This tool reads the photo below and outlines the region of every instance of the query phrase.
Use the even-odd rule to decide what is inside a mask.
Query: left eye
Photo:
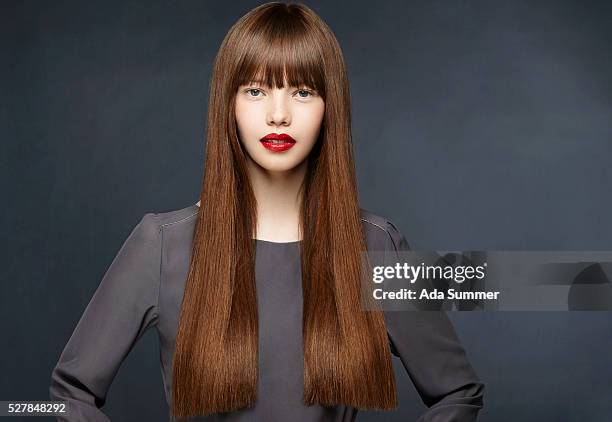
[[[300,97],[303,98],[307,98],[308,96],[313,94],[309,91],[307,90],[298,90],[297,92]],[[306,95],[301,95],[304,94]]]

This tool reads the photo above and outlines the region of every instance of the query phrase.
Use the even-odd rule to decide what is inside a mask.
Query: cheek
[[[246,111],[244,106],[241,101],[236,101],[235,106],[235,117],[238,130],[243,134],[245,129],[248,127],[246,119],[248,118],[248,114]]]
[[[323,116],[323,111],[318,109],[307,110],[303,112],[298,116],[294,116],[295,122],[299,121],[299,130],[298,127],[295,133],[300,136],[303,142],[302,145],[301,154],[309,154],[316,142],[320,133]]]
[[[251,107],[249,103],[246,103],[242,101],[236,101],[235,106],[235,115],[237,127],[240,135],[248,139],[253,131],[257,126],[257,122],[259,117],[257,111],[255,107]]]
[[[315,113],[314,117],[313,117],[317,123],[318,127],[320,127],[322,123],[324,116],[325,107],[323,103],[317,110]]]
[[[316,139],[320,129],[323,120],[324,112],[324,106],[318,107],[313,107],[303,111],[300,117],[299,117],[302,128],[307,133],[308,137]]]

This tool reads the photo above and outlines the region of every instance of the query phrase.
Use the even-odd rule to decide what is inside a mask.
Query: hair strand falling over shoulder
[[[303,185],[300,216],[303,305],[304,385],[304,405],[341,405],[365,409],[391,410],[397,407],[396,386],[385,323],[381,310],[365,311],[361,305],[362,253],[367,249],[360,216],[352,151],[349,84],[342,52],[333,32],[312,10],[302,4],[286,4],[273,2],[257,7],[238,20],[225,37],[215,60],[210,86],[207,121],[205,169],[202,184],[199,214],[193,240],[193,247],[179,321],[173,365],[171,413],[177,419],[237,410],[253,406],[257,396],[258,358],[258,319],[255,276],[255,236],[257,203],[247,173],[246,156],[238,138],[234,113],[235,94],[241,84],[260,78],[269,86],[282,87],[285,82],[293,86],[304,84],[318,90],[326,104],[321,133],[308,159],[308,167]]]

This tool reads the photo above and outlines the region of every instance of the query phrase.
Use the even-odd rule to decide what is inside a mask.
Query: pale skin
[[[306,87],[289,87],[287,83],[281,89],[268,87],[260,83],[255,82],[239,87],[235,100],[235,108],[236,120],[240,141],[247,153],[247,167],[257,204],[257,239],[282,243],[302,240],[299,231],[299,215],[301,198],[298,194],[299,187],[304,179],[307,167],[307,158],[317,140],[323,119],[325,106],[323,99],[316,91]],[[288,134],[296,140],[296,144],[289,150],[281,152],[273,152],[266,149],[259,140],[269,133]]]

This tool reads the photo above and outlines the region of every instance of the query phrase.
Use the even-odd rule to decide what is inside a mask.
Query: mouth
[[[295,145],[296,141],[290,135],[286,134],[282,134],[270,133],[259,140],[265,148],[273,152],[282,152],[287,150],[291,148]]]

